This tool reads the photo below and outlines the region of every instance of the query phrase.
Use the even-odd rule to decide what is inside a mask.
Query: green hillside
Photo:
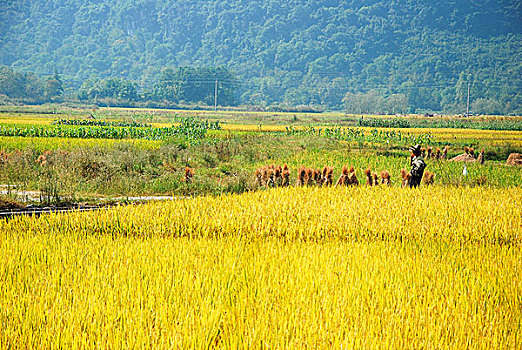
[[[364,111],[385,104],[390,112],[423,111],[464,112],[469,81],[472,105],[477,112],[498,113],[522,113],[522,4],[514,0],[442,0],[437,2],[414,0],[295,0],[279,1],[241,0],[191,1],[143,0],[51,0],[0,0],[0,64],[43,77],[59,72],[67,87],[77,89],[89,78],[121,78],[134,81],[141,92],[151,91],[166,67],[225,67],[237,76],[238,102],[244,104],[320,105],[338,109],[344,107]]]

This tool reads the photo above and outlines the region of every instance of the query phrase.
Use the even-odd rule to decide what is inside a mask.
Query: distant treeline
[[[64,86],[59,74],[54,74],[53,76],[43,80],[31,72],[27,73],[18,72],[6,66],[0,66],[0,101],[2,100],[1,95],[27,103],[59,102],[63,101]]]
[[[119,105],[127,102],[152,101],[163,102],[167,104],[197,104],[212,105],[216,103],[223,106],[235,106],[238,102],[237,84],[235,76],[225,68],[201,68],[183,67],[176,70],[169,68],[165,69],[157,82],[151,89],[140,89],[137,83],[120,78],[94,79],[89,79],[83,83],[78,91],[70,94],[64,94],[64,84],[59,74],[43,80],[39,78],[32,72],[28,73],[17,72],[3,65],[0,69],[0,94],[24,102],[30,103],[61,102],[67,100],[77,100],[84,102]]]
[[[241,84],[233,73],[224,67],[213,68],[197,67],[165,68],[157,82],[150,87],[140,87],[138,83],[120,78],[92,78],[84,82],[78,90],[69,89],[68,93],[60,74],[56,74],[43,80],[31,72],[18,72],[6,66],[0,66],[0,104],[9,100],[22,103],[37,104],[52,102],[74,102],[94,104],[102,106],[134,106],[155,107],[204,106],[237,106],[240,102]],[[346,113],[361,114],[396,114],[415,112],[416,108],[406,93],[385,94],[375,89],[364,92],[355,93],[346,92],[342,101],[342,107]],[[513,110],[511,105],[503,105],[495,99],[476,98],[471,100],[471,112],[478,114],[513,114],[522,112],[521,108]],[[321,105],[305,105],[291,106],[282,104],[276,107],[260,106],[268,110],[315,112],[324,110],[327,106]]]

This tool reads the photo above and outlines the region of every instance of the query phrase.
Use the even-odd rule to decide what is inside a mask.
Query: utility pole
[[[467,99],[467,108],[466,117],[469,117],[469,111],[470,95],[470,82],[468,79]]]
[[[217,110],[217,101],[218,85],[218,81],[216,78],[215,83],[215,99],[214,108],[216,112]],[[468,95],[469,97],[469,93],[468,91]],[[469,101],[469,98],[468,99]]]

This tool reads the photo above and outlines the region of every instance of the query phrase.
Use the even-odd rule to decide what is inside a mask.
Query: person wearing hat
[[[409,183],[409,187],[414,188],[420,185],[426,165],[424,159],[421,154],[421,147],[418,143],[417,145],[409,147],[409,149],[412,153],[410,160],[411,168],[410,174],[411,176]]]

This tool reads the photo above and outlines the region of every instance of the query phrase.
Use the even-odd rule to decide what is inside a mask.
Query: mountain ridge
[[[28,1],[0,1],[0,64],[45,75],[59,71],[70,85],[78,87],[89,78],[119,77],[135,81],[144,89],[151,88],[165,67],[198,66],[226,66],[237,74],[241,83],[241,103],[264,104],[282,103],[295,104],[318,104],[339,108],[346,93],[365,92],[373,88],[383,95],[398,93],[407,95],[411,105],[418,109],[441,110],[461,109],[464,102],[461,89],[471,79],[474,97],[496,101],[520,110],[522,81],[522,19],[520,2],[503,0],[465,1],[444,0],[434,4],[416,0],[396,1],[364,0],[264,1],[175,1],[157,0],[132,2],[122,0]]]

